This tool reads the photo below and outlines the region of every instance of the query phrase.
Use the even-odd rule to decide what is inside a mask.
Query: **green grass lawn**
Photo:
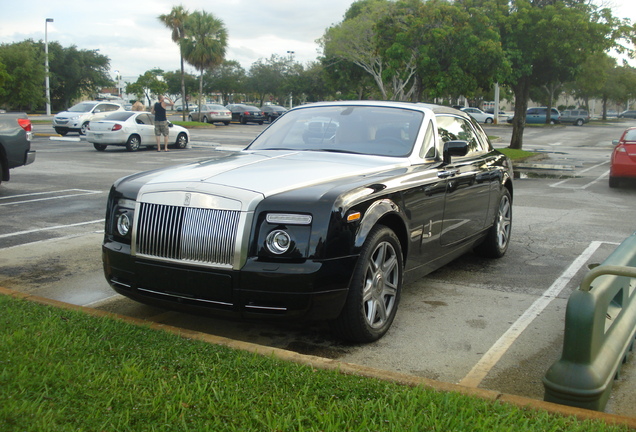
[[[321,369],[193,340],[108,317],[95,317],[80,311],[66,310],[0,295],[0,430],[4,432],[21,431],[393,431],[515,431],[620,431],[629,429],[589,420],[583,421],[459,394],[403,385]]]

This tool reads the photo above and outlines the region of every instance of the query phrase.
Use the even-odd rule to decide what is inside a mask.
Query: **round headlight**
[[[122,236],[126,236],[128,233],[130,229],[131,224],[130,219],[127,213],[123,213],[118,216],[117,221],[117,229],[118,233]]]
[[[291,244],[291,239],[288,233],[282,230],[274,230],[268,234],[266,240],[266,244],[269,251],[275,254],[282,254],[286,252],[289,248]]]

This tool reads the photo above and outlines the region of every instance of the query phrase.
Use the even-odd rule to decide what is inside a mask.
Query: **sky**
[[[174,6],[183,5],[188,11],[202,10],[213,14],[224,22],[229,35],[226,59],[238,61],[246,70],[259,59],[269,59],[272,55],[293,56],[294,60],[304,64],[316,60],[321,53],[317,41],[327,28],[342,21],[344,14],[355,0],[224,0],[220,1],[200,0],[123,0],[98,1],[88,0],[28,0],[22,5],[16,5],[13,0],[0,0],[0,43],[20,42],[27,39],[44,40],[46,28],[49,42],[58,42],[64,47],[76,46],[80,50],[97,50],[109,58],[113,79],[118,72],[124,79],[133,81],[147,70],[159,68],[165,71],[177,71],[180,67],[178,46],[171,40],[171,31],[158,20],[159,15],[169,13]],[[636,21],[636,0],[596,0],[612,9],[615,16]],[[194,68],[186,65],[186,70],[195,74]],[[45,25],[47,17],[55,20]]]

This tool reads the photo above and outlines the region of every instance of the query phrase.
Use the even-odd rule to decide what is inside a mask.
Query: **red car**
[[[615,146],[611,158],[609,181],[609,186],[612,188],[618,187],[621,178],[632,178],[636,179],[636,126],[625,130],[621,138],[612,142]]]

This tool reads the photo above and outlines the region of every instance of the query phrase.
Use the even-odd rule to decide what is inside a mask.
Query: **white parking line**
[[[40,198],[30,199],[19,201],[14,201],[10,202],[0,203],[0,206],[12,205],[42,201],[66,198],[70,197],[104,193],[101,191],[88,190],[76,189],[65,189],[67,190],[62,190],[46,192],[42,192],[27,194],[16,195],[4,197],[0,197],[0,200],[8,200],[18,198],[30,197],[37,196],[57,194],[62,194],[70,192],[76,192],[63,195]]]
[[[11,233],[5,234],[0,235],[0,239],[15,236],[21,235],[30,234],[43,231],[63,229],[73,227],[94,224],[99,223],[103,223],[105,219],[96,220],[78,223],[65,225],[61,225],[42,228]]]
[[[463,379],[458,384],[469,387],[478,387],[480,383],[534,319],[538,317],[551,301],[556,298],[579,270],[603,243],[618,244],[614,243],[595,241],[590,244],[586,249],[554,283],[551,287],[542,294],[518,319],[495,343],[481,359]]]
[[[569,189],[585,189],[590,186],[607,177],[609,173],[609,170],[591,182],[586,184],[582,186],[573,187],[569,187]],[[609,163],[609,161],[606,161],[588,168],[577,173],[582,174],[586,172],[597,168]],[[573,179],[566,179],[548,186],[552,187],[558,187]]]

